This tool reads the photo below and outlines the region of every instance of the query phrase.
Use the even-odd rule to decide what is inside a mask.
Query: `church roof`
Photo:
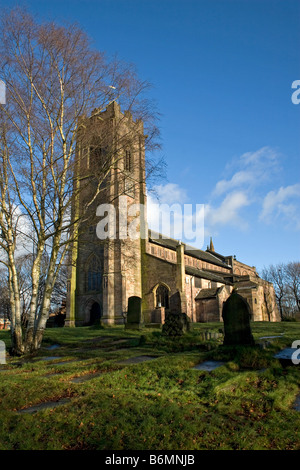
[[[228,279],[228,277],[224,276],[223,277],[221,273],[216,274],[209,271],[198,269],[194,267],[189,266],[185,266],[185,269],[186,273],[191,275],[197,277],[203,278],[211,281],[218,282],[229,285],[233,285],[232,284]]]
[[[206,289],[201,289],[201,291],[199,292],[195,298],[195,300],[213,298],[217,297],[218,293],[218,291],[221,289],[219,288],[210,288]]]
[[[220,255],[217,256],[212,253],[195,248],[190,245],[184,244],[184,251],[186,255],[223,267],[229,268],[230,267],[225,261],[225,257],[223,261]],[[176,246],[178,245],[178,240],[173,239],[154,231],[149,230],[149,240],[154,243],[167,248],[171,249],[176,250]]]

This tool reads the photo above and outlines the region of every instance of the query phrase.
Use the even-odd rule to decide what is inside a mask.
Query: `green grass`
[[[261,336],[285,335],[275,339],[264,349],[257,347],[222,347],[222,339],[201,341],[201,332],[206,330],[218,332],[222,324],[196,324],[190,333],[174,340],[162,336],[159,330],[145,328],[139,332],[125,331],[123,327],[60,329],[50,329],[46,331],[42,350],[27,362],[19,358],[8,358],[6,370],[0,372],[0,450],[35,449],[134,450],[271,449],[294,450],[300,448],[300,412],[293,409],[293,404],[300,391],[300,365],[283,368],[273,356],[280,349],[291,346],[293,341],[300,338],[300,323],[284,322],[280,323],[252,323],[252,333],[257,342]],[[45,409],[33,414],[19,414],[18,410],[43,402],[59,400],[61,398],[71,398],[66,404],[52,409]],[[226,364],[210,373],[191,369],[198,363],[210,359],[223,360]],[[122,365],[119,361],[139,355],[159,356],[155,360],[138,364]],[[72,383],[71,378],[82,377],[88,373],[94,374],[93,378],[82,383]],[[59,360],[41,361],[44,356],[56,356],[71,362],[58,365]],[[0,331],[0,340],[4,340],[9,349],[9,332]],[[52,350],[45,349],[52,344],[59,344],[61,348]],[[103,341],[92,341],[103,336]]]

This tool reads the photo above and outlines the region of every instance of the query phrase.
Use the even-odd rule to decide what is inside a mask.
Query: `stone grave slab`
[[[296,411],[300,411],[300,394],[299,394],[296,399],[295,404],[294,402],[294,407],[293,407]]]
[[[59,360],[63,359],[63,357],[51,356],[44,356],[46,357],[41,357],[35,358],[36,363],[37,362],[42,361],[42,362],[46,361],[50,361]]]
[[[19,410],[16,412],[23,414],[23,413],[27,413],[32,414],[45,409],[52,409],[59,406],[63,405],[69,402],[71,398],[64,398],[57,401],[50,401],[41,403],[37,405],[34,405],[30,407]]]
[[[100,372],[98,373],[92,373],[86,374],[82,376],[77,377],[73,377],[73,378],[69,380],[72,383],[83,383],[87,381],[91,380],[102,375],[104,373]]]
[[[297,351],[297,348],[286,348],[281,351],[280,351],[276,354],[274,356],[277,360],[278,358],[280,362],[283,366],[292,365],[297,365],[292,362],[292,357],[293,353]],[[298,355],[297,358],[298,359],[299,359]]]
[[[78,363],[83,361],[86,359],[73,359],[71,360],[65,360],[60,362],[56,362],[52,364],[50,364],[54,366],[59,365],[64,365],[72,363],[74,363],[78,362]]]
[[[69,364],[76,362],[81,362],[86,359],[67,359],[67,361],[64,357],[52,356],[47,356],[49,357],[45,357],[37,358],[36,357],[35,362],[40,362],[38,361],[44,362],[55,361],[57,362],[53,362],[48,366],[53,366]]]
[[[126,339],[116,339],[112,341],[112,345],[115,345],[125,343],[129,340]]]
[[[47,350],[55,350],[61,347],[59,344],[55,344],[51,345],[47,347],[44,348]]]
[[[66,373],[62,371],[60,372],[51,372],[45,375],[44,377],[48,377],[49,378],[57,376],[60,376],[65,374]]]
[[[265,336],[258,338],[261,339],[272,339],[279,338],[283,336],[283,332],[282,334],[275,336]]]
[[[211,371],[215,370],[216,368],[220,367],[225,364],[225,362],[219,361],[215,361],[211,360],[213,361],[207,361],[200,363],[193,367],[193,370]]]
[[[100,336],[102,337],[97,337],[93,338],[83,341],[85,343],[90,343],[101,342],[105,340],[110,340],[110,338],[106,336]]]
[[[140,355],[142,356],[137,356],[129,358],[123,361],[119,362],[119,364],[135,364],[144,362],[153,360],[158,358],[160,356],[156,356]]]

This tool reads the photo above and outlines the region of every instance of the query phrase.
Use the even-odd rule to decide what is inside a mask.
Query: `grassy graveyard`
[[[174,339],[162,336],[160,329],[126,330],[122,326],[116,327],[55,328],[47,330],[39,356],[28,358],[7,358],[7,364],[0,366],[0,450],[39,449],[104,450],[158,450],[271,449],[294,450],[300,448],[300,413],[294,406],[300,391],[300,365],[284,366],[273,355],[283,348],[290,348],[294,340],[300,339],[300,322],[264,323],[258,322],[251,325],[256,347],[223,347],[223,338],[219,331],[223,324],[197,324],[181,338]],[[225,363],[212,371],[193,369],[196,365],[206,361],[219,361]],[[4,340],[9,350],[9,332],[0,330],[0,340]]]

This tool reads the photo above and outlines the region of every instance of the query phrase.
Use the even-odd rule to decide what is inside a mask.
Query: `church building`
[[[142,121],[135,121],[129,112],[122,113],[118,104],[114,100],[104,111],[95,109],[90,117],[83,117],[78,135],[76,155],[75,178],[72,212],[73,222],[73,242],[70,254],[70,273],[68,283],[66,326],[80,326],[101,323],[109,325],[125,324],[129,296],[141,297],[144,324],[163,324],[167,311],[176,311],[186,313],[191,322],[213,322],[222,321],[222,307],[234,288],[249,304],[253,321],[280,321],[273,285],[259,277],[255,268],[239,261],[233,256],[225,256],[215,251],[212,240],[205,251],[147,229],[147,214],[145,144],[146,137]],[[140,209],[138,236],[129,237],[124,234],[124,217],[120,209],[120,199],[126,210],[125,230],[133,222],[137,204]],[[102,220],[115,222],[113,236],[99,237],[99,224]],[[115,209],[111,218],[106,218],[111,208]]]

